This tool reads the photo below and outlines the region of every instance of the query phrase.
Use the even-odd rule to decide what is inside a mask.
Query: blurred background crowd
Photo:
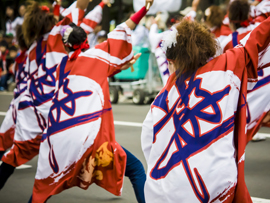
[[[16,58],[20,53],[18,45],[16,41],[16,29],[17,25],[21,25],[23,23],[27,0],[1,0],[0,3],[0,68],[0,91],[12,91],[14,87],[14,77],[16,70],[14,70],[14,63]],[[151,49],[151,39],[149,39],[149,32],[152,24],[157,22],[159,33],[165,30],[177,21],[189,13],[194,3],[190,0],[169,0],[168,3],[177,5],[172,9],[167,9],[167,8],[159,13],[157,10],[147,16],[136,28],[133,32],[132,39],[133,46],[137,46]],[[102,21],[95,29],[93,33],[89,34],[88,39],[90,46],[91,47],[107,39],[107,33],[129,17],[136,9],[136,3],[140,0],[111,0],[111,6],[104,7]],[[223,18],[226,13],[226,5],[230,2],[225,0],[200,0],[202,1],[197,1],[198,5],[196,5],[197,12],[196,19],[200,21],[204,19],[204,13],[207,8],[212,5],[220,6],[224,12],[221,18]],[[90,0],[91,2],[88,7],[87,12],[92,10],[95,6],[99,4],[101,0]],[[39,0],[45,5],[53,9],[53,0]],[[73,0],[62,0],[61,5],[64,9],[65,8],[72,4]],[[158,18],[155,12],[158,12]]]

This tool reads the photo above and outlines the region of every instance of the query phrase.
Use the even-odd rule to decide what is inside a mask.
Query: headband
[[[240,23],[241,27],[247,27],[251,24],[249,23],[253,21],[253,19],[254,18],[250,17],[248,19],[244,21],[236,20],[230,20],[230,22],[235,23]]]
[[[83,49],[89,49],[90,47],[88,43],[87,38],[84,42],[78,45],[73,45],[72,48],[75,49],[75,50],[71,57],[70,56],[70,60],[72,60],[76,59]]]
[[[46,12],[47,13],[51,12],[50,11],[50,9],[46,6],[41,6],[41,10]]]

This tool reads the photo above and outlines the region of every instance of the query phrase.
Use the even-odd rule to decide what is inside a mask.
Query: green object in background
[[[143,53],[133,66],[134,68],[134,72],[131,72],[131,68],[122,71],[114,76],[116,79],[125,80],[133,80],[144,79],[146,74],[148,70],[148,62],[150,54],[150,50],[148,48],[144,48],[135,46],[133,47],[134,55],[135,55],[138,53]]]

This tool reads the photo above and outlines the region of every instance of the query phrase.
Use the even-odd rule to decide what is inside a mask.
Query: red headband
[[[175,23],[176,21],[173,17],[170,21],[171,23]]]
[[[87,38],[84,42],[79,45],[73,45],[72,48],[75,49],[75,50],[71,57],[70,56],[70,60],[72,60],[76,59],[81,52],[82,49],[89,49],[90,47],[88,43],[87,42]]]
[[[244,21],[235,20],[234,22],[234,20],[229,22],[236,23],[240,23],[241,27],[247,27],[251,24],[249,23],[253,21],[253,18],[251,17],[246,20]]]
[[[46,12],[47,13],[51,12],[50,11],[50,9],[46,6],[41,6],[41,10]]]
[[[169,59],[167,57],[167,61],[171,62],[175,62],[175,60]]]

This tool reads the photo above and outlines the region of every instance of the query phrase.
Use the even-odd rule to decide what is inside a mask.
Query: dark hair
[[[8,48],[8,43],[4,40],[3,39],[0,43],[0,46]]]
[[[25,6],[26,8],[26,4],[22,3],[20,3],[18,8],[22,7],[20,6]]]
[[[15,11],[15,9],[13,5],[7,5],[6,8],[9,8]]]
[[[46,13],[48,12],[42,10],[38,2],[32,1],[27,1],[28,5],[26,9],[26,12],[24,17],[24,21],[22,26],[22,30],[25,41],[28,46],[29,46],[36,40],[37,40],[45,34],[49,32],[56,23],[56,19],[54,17],[53,13]]]
[[[68,24],[73,28],[73,30],[70,34],[68,38],[67,43],[68,43],[73,46],[75,45],[79,45],[83,43],[87,38],[87,34],[86,33],[82,28],[77,26],[73,23],[70,23],[72,24]],[[74,48],[70,47],[68,48],[72,51],[76,50]]]
[[[247,0],[236,0],[231,3],[230,4],[228,10],[228,16],[230,21],[234,24],[236,29],[240,27],[241,27],[240,23],[248,19],[249,16],[250,6]]]
[[[11,46],[9,49],[9,51],[16,51],[17,53],[18,49],[16,46]]]
[[[25,50],[23,49],[28,49],[28,47],[24,39],[23,33],[22,30],[22,25],[18,25],[16,28],[16,39],[20,48],[20,49]]]
[[[217,6],[214,5],[209,7],[210,11],[210,15],[208,16],[206,16],[205,21],[207,21],[210,25],[212,27],[217,26],[215,27],[220,27],[222,24],[225,14],[222,9],[218,6]]]
[[[179,78],[184,72],[187,77],[192,75],[197,69],[206,64],[208,60],[216,54],[217,45],[216,41],[205,25],[200,24],[197,22],[192,22],[186,19],[185,18],[182,22],[176,25],[176,28],[178,32],[177,40],[177,44],[167,49],[166,56],[167,58],[172,60],[175,62],[176,70],[176,77]]]
[[[167,20],[166,23],[166,25],[168,28],[179,22],[180,22],[180,20],[184,17],[182,15],[178,14],[171,14]]]

